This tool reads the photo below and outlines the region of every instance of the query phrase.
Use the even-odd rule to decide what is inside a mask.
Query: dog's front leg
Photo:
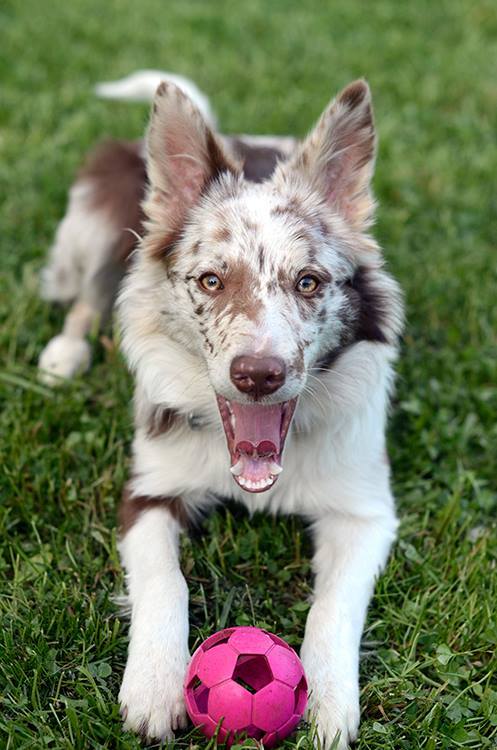
[[[315,592],[314,601],[308,616],[302,652],[302,657],[310,688],[310,713],[316,720],[322,748],[330,748],[338,732],[341,736],[336,746],[341,750],[356,738],[359,724],[359,647],[367,608],[373,589],[375,579],[385,564],[398,525],[392,510],[384,516],[368,519],[335,513],[327,516],[315,523]]]
[[[179,565],[179,541],[180,525],[177,518],[178,500],[136,497],[131,498],[124,496],[121,507],[121,533],[120,552],[125,569],[131,609],[130,639],[127,663],[119,697],[125,728],[133,730],[150,739],[171,738],[175,730],[187,724],[182,692],[183,681],[189,657],[188,648],[188,595],[187,586]]]

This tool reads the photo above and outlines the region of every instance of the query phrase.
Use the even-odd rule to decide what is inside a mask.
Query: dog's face
[[[156,96],[147,142],[150,191],[144,207],[148,218],[142,251],[158,266],[157,277],[167,334],[205,361],[226,434],[233,477],[247,491],[260,492],[272,486],[281,470],[283,446],[299,396],[306,390],[313,392],[320,368],[328,366],[341,348],[362,337],[387,342],[388,319],[380,320],[381,274],[378,247],[365,233],[375,207],[369,189],[374,160],[375,142],[369,90],[363,81],[348,86],[325,112],[317,126],[290,161],[279,165],[271,178],[260,184],[245,182],[237,165],[232,163],[189,100],[174,87],[162,84]],[[377,302],[371,316],[365,321],[365,305]]]

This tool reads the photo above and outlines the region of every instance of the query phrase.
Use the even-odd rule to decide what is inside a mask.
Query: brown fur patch
[[[221,225],[213,232],[212,237],[212,241],[217,243],[226,242],[230,242],[232,238],[232,233],[228,226],[224,225]]]
[[[199,327],[199,331],[203,338],[211,354],[214,352],[214,347],[211,340],[210,339],[206,329],[204,325],[200,325]]]
[[[242,217],[242,224],[247,232],[256,232],[258,229],[258,225],[254,222],[246,217]]]
[[[286,204],[285,205],[281,204],[282,205],[275,206],[271,211],[271,215],[274,216],[281,216],[285,217],[289,214],[294,214],[294,212],[290,210]]]
[[[240,259],[228,269],[225,281],[225,288],[222,292],[215,295],[213,299],[213,310],[217,317],[227,314],[233,318],[239,315],[244,315],[253,322],[257,320],[260,308],[260,301],[255,297],[254,292],[259,286],[259,278],[248,265]]]
[[[234,154],[243,163],[243,174],[246,179],[253,182],[261,182],[270,177],[273,173],[278,162],[285,159],[286,155],[280,149],[270,146],[265,146],[248,143],[236,137],[228,138],[228,142]]]
[[[182,418],[180,414],[173,409],[156,406],[150,413],[147,422],[147,435],[150,437],[157,437],[164,434],[182,422]]]
[[[304,360],[305,346],[303,342],[299,341],[297,345],[297,354],[292,363],[292,368],[294,372],[298,375],[302,375],[304,371],[305,367]]]
[[[147,243],[147,254],[152,258],[156,260],[165,261],[166,265],[170,266],[174,259],[174,250],[182,235],[182,227],[171,227],[169,231],[165,231],[164,234],[158,234],[152,238],[150,234]]]
[[[382,293],[372,283],[366,267],[358,267],[347,288],[347,293],[351,302],[356,308],[358,312],[357,319],[357,328],[355,332],[355,340],[364,340],[382,343],[389,343],[383,328],[383,324],[387,311],[387,301]]]
[[[330,233],[329,228],[324,219],[320,218],[319,217],[318,222],[319,230],[322,236],[322,237],[326,239],[328,237]]]
[[[295,300],[298,308],[301,319],[305,321],[314,319],[316,314],[316,309],[318,302],[318,296],[311,297],[307,297],[303,295],[297,293],[295,296]]]
[[[279,266],[278,268],[277,275],[278,284],[282,287],[287,287],[289,281],[287,273],[283,267]]]
[[[123,536],[131,529],[143,512],[157,508],[162,508],[172,516],[181,526],[186,527],[188,524],[188,514],[181,498],[173,497],[174,498],[165,497],[133,496],[128,484],[124,488],[118,513],[119,529],[120,535]]]
[[[344,288],[349,304],[344,321],[345,327],[340,344],[334,349],[322,356],[316,364],[320,367],[330,367],[336,360],[341,353],[352,345],[361,341],[369,341],[379,343],[390,343],[384,329],[388,311],[387,301],[385,297],[372,283],[368,269],[364,267],[358,267],[354,275]]]
[[[325,237],[322,231],[322,220],[312,214],[296,196],[293,196],[285,203],[280,204],[274,207],[271,212],[271,216],[283,218],[295,223],[294,229],[296,238],[305,241],[311,248],[315,241],[311,232],[316,232]]]
[[[351,109],[353,109],[363,101],[368,91],[366,84],[363,81],[359,80],[348,85],[341,93],[339,97],[340,101],[345,104]]]
[[[263,274],[265,263],[265,252],[264,248],[262,244],[259,244],[258,249],[258,258],[259,272]]]
[[[90,210],[98,211],[106,214],[110,222],[123,231],[112,252],[113,259],[120,263],[125,262],[136,245],[136,237],[128,228],[140,235],[143,230],[143,214],[141,208],[141,202],[144,196],[147,182],[145,164],[141,154],[141,142],[109,141],[100,144],[90,153],[78,175],[78,180],[91,182],[92,189],[88,197]]]
[[[240,171],[239,165],[230,158],[224,151],[221,145],[209,128],[207,128],[206,139],[207,150],[208,154],[211,178],[216,178],[220,173],[228,171],[238,175]]]
[[[274,278],[271,278],[267,285],[267,292],[270,294],[277,292],[278,288],[278,284]]]
[[[280,215],[291,214],[299,218],[309,221],[311,220],[302,202],[298,197],[294,195],[288,199],[286,203],[276,206],[272,211],[272,215]]]

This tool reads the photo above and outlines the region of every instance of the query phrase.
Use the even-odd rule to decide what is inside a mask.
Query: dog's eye
[[[297,282],[296,287],[297,292],[304,295],[309,296],[313,294],[319,288],[320,282],[318,278],[310,274],[306,274],[300,278]]]
[[[212,273],[206,273],[199,278],[199,283],[203,289],[212,292],[218,291],[224,289],[224,286],[221,280],[216,274]]]

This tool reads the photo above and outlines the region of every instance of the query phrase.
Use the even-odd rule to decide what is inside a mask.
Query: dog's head
[[[342,349],[363,338],[388,344],[397,329],[386,300],[394,284],[381,270],[380,250],[367,233],[375,207],[370,187],[375,155],[375,136],[369,87],[360,80],[348,86],[327,108],[315,128],[290,159],[278,165],[272,176],[262,183],[249,183],[190,100],[171,84],[161,84],[156,95],[147,140],[147,156],[150,187],[144,207],[147,218],[141,252],[156,268],[155,273],[167,335],[204,360],[226,434],[234,479],[247,491],[260,492],[272,486],[281,470],[282,451],[297,401],[323,368],[329,367]]]

